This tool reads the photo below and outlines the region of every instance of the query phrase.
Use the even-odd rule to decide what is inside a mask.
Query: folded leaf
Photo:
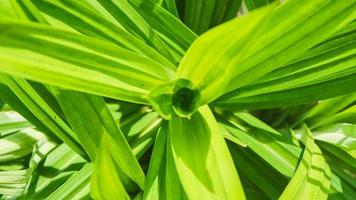
[[[237,172],[234,167],[233,162],[214,117],[208,107],[203,107],[189,119],[173,116],[169,126],[169,133],[173,155],[178,174],[188,198],[193,199],[245,199],[244,195]],[[219,162],[219,160],[224,160],[224,162]]]
[[[281,200],[288,199],[316,199],[320,200],[328,198],[328,193],[330,188],[330,184],[331,174],[330,169],[323,156],[319,148],[315,143],[309,130],[307,130],[306,140],[305,147],[302,158],[296,170],[294,175],[284,191],[280,197]]]

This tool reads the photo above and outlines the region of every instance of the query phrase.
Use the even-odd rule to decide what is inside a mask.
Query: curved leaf
[[[190,80],[195,88],[199,90],[202,96],[201,104],[205,104],[209,103],[220,96],[224,93],[229,92],[246,85],[268,73],[283,66],[294,59],[298,58],[302,54],[312,47],[323,41],[348,23],[355,19],[355,15],[354,11],[356,7],[356,1],[341,1],[323,0],[311,1],[289,0],[275,8],[268,6],[250,13],[249,15],[240,17],[224,24],[209,31],[194,42],[183,59],[178,69],[177,78]]]
[[[174,75],[173,71],[160,64],[145,57],[141,56],[108,43],[82,36],[72,34],[48,27],[26,23],[15,22],[1,22],[2,31],[0,33],[0,39],[1,43],[0,47],[1,57],[3,66],[0,72],[22,77],[46,83],[93,93],[140,103],[145,103],[143,96],[147,90],[169,79]],[[79,57],[72,57],[73,53]],[[91,59],[83,59],[91,56]]]
[[[46,16],[51,16],[50,20],[46,21],[53,26],[58,26],[58,21],[62,22],[59,26],[63,27],[63,24],[72,27],[71,29],[77,30],[77,31],[94,38],[108,40],[124,48],[141,54],[165,65],[174,69],[174,65],[162,55],[139,39],[129,33],[121,26],[114,23],[105,14],[104,16],[93,7],[83,1],[61,0],[62,1],[52,0],[32,0],[33,4],[43,13],[44,18],[47,19]]]
[[[279,199],[283,200],[296,199],[316,199],[320,200],[327,199],[330,187],[330,183],[331,175],[330,169],[323,156],[319,148],[315,143],[309,130],[307,130],[306,140],[305,147],[302,158],[296,170],[294,175]]]

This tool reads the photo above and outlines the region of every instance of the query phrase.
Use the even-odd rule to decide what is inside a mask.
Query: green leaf
[[[235,137],[247,145],[247,147],[251,149],[282,174],[289,177],[292,176],[293,172],[298,161],[297,158],[300,153],[300,148],[296,146],[290,141],[279,133],[277,135],[275,130],[270,131],[271,127],[267,128],[263,125],[263,122],[252,122],[254,126],[248,125],[244,127],[241,122],[241,118],[246,119],[245,115],[249,115],[242,113],[236,113],[233,115],[228,113],[224,113],[222,117],[225,120],[219,120],[220,124]]]
[[[45,135],[43,133],[30,129],[26,129],[6,136],[5,137],[1,137],[0,142],[0,162],[4,162],[14,160],[22,157],[27,155],[31,153],[34,145],[37,141],[45,138]]]
[[[247,97],[244,98],[234,97],[224,99],[222,98],[216,101],[213,105],[231,109],[229,110],[256,109],[279,108],[281,107],[293,106],[311,103],[321,100],[351,93],[355,91],[354,86],[356,83],[356,73],[352,73],[352,74],[339,78],[334,79],[305,86],[279,91]]]
[[[158,200],[166,198],[164,191],[165,187],[165,165],[167,141],[167,126],[162,126],[159,130],[157,134],[156,139],[152,153],[149,169],[147,174],[147,178],[145,184],[144,194],[143,199],[156,199]]]
[[[97,7],[93,7],[85,1],[79,1],[63,0],[59,1],[53,0],[34,0],[33,2],[38,9],[42,12],[44,16],[49,16],[56,20],[46,20],[52,25],[57,26],[58,22],[59,21],[67,26],[71,27],[79,32],[89,36],[110,41],[115,43],[122,47],[144,55],[167,66],[173,67],[170,61],[139,39],[129,33],[122,27],[112,22],[112,20],[107,15],[103,15],[94,9]]]
[[[103,98],[96,96],[70,91],[61,90],[53,91],[64,111],[68,120],[84,148],[90,157],[92,161],[95,160],[100,144],[101,137],[106,134],[110,135],[113,140],[111,142],[113,147],[114,145],[116,150],[110,150],[116,154],[115,158],[119,158],[117,165],[124,173],[141,187],[143,187],[145,178],[142,170],[132,151],[123,134],[115,122]],[[92,125],[88,128],[88,123]]]
[[[32,124],[38,129],[39,129],[54,140],[56,140],[57,139],[55,135],[33,114],[19,98],[10,88],[0,81],[0,95],[3,99],[5,101],[20,114],[26,118]],[[0,130],[5,132],[3,133],[6,134],[6,130]],[[11,129],[8,130],[11,132]]]
[[[90,158],[91,161],[94,161],[98,149],[100,145],[100,140],[103,133],[104,135],[105,126],[104,128],[102,124],[98,115],[95,111],[94,107],[89,100],[90,96],[83,93],[52,88],[52,92],[58,101],[69,123],[77,137],[79,141]],[[87,124],[91,124],[90,128]]]
[[[0,137],[1,137],[10,133],[27,128],[33,127],[33,125],[31,124],[24,118],[18,113],[13,111],[1,111],[0,114]]]
[[[223,23],[224,22],[232,19],[236,17],[239,10],[242,5],[242,0],[217,0],[219,1],[215,1],[214,14],[211,22],[210,27],[211,28],[218,25]]]
[[[0,75],[0,82],[6,83],[7,86],[13,91],[15,96],[35,115],[38,120],[56,136],[70,146],[74,150],[79,154],[85,158],[87,157],[81,146],[78,142],[78,139],[72,130],[62,118],[49,106],[46,102],[35,90],[30,83],[23,79],[16,78],[12,78],[8,76],[4,75]]]
[[[179,17],[177,8],[176,3],[176,1],[174,0],[163,0],[162,5],[163,7],[173,15],[178,18]]]
[[[221,131],[223,136],[224,136],[224,138],[242,147],[247,147],[247,144],[243,142],[237,138],[232,134],[228,131],[225,129],[227,128],[225,128],[219,124],[220,126]]]
[[[292,141],[286,143],[285,137],[281,138],[275,137],[275,133],[266,134],[257,129],[252,128],[241,123],[242,118],[247,118],[241,114],[237,120],[236,117],[229,115],[224,115],[225,121],[219,118],[219,123],[228,130],[232,134],[247,145],[252,150],[264,160],[269,163],[269,165],[285,176],[290,177],[292,176],[298,162],[298,158],[300,154],[300,149],[298,146],[292,145]],[[336,175],[332,173],[331,176],[331,188],[330,192],[337,196],[341,198],[352,199],[353,193],[353,189],[344,184],[344,181]],[[228,120],[231,124],[227,123],[225,120]],[[253,123],[256,128],[257,123]],[[261,130],[267,130],[266,127]]]
[[[283,192],[280,198],[281,200],[288,199],[293,199],[297,198],[304,199],[316,199],[320,200],[328,198],[328,194],[330,187],[330,179],[331,174],[330,169],[323,156],[318,146],[314,142],[313,138],[309,130],[305,130],[307,131],[305,146],[302,158],[296,170],[294,175],[284,191]]]
[[[241,4],[242,0],[204,0],[184,0],[185,7],[184,12],[183,17],[184,15],[184,23],[189,26],[192,30],[198,34],[200,34],[206,31],[210,28],[221,23],[230,19],[236,16]]]
[[[173,16],[168,12],[160,6],[154,4],[150,1],[144,0],[129,0],[131,4],[135,6],[137,10],[146,21],[152,27],[160,33],[163,40],[179,53],[180,56],[183,56],[185,52],[189,47],[193,41],[197,38],[193,31],[186,27],[180,20]]]
[[[97,199],[130,199],[120,179],[116,163],[111,152],[112,148],[111,138],[108,134],[104,134],[101,140],[101,144],[96,159],[93,173],[91,181],[91,194],[92,198]]]
[[[347,153],[351,155],[352,157],[356,159],[356,124],[352,124],[340,123],[339,124],[335,124],[321,127],[314,130],[312,132],[315,140],[322,141],[327,143],[332,144],[342,149]]]
[[[0,194],[7,196],[14,196],[18,197],[27,193],[27,189],[32,181],[36,175],[34,172],[37,168],[39,164],[43,161],[46,156],[57,144],[48,140],[43,133],[36,131],[32,129],[25,129],[21,131],[13,134],[12,134],[0,139],[2,153],[0,161],[3,164],[7,165],[6,161],[13,160],[21,158],[25,158],[26,165],[25,165],[20,168],[16,169],[10,166],[9,168],[4,171],[0,170]]]
[[[334,61],[328,63],[324,58],[322,62],[325,64],[316,63],[320,65],[311,69],[285,76],[261,83],[254,85],[249,86],[238,89],[228,95],[225,96],[225,100],[228,96],[232,99],[243,98],[265,94],[282,91],[294,89],[299,87],[308,86],[322,82],[324,82],[338,78],[341,78],[356,72],[354,62],[355,64],[356,59],[352,58],[356,53],[356,49],[352,47],[353,54],[348,52],[347,56],[340,55],[337,56],[344,56],[337,60],[333,59]]]
[[[24,190],[31,174],[31,172],[28,168],[23,170],[9,171],[0,171],[0,194],[12,196],[20,196]]]
[[[224,93],[229,92],[246,85],[272,71],[279,68],[298,57],[312,47],[326,39],[345,25],[354,19],[354,12],[356,5],[354,1],[348,1],[346,2],[327,0],[308,1],[290,0],[273,9],[272,6],[268,6],[219,26],[209,31],[194,42],[183,59],[178,69],[177,78],[190,80],[196,88],[200,91],[202,98],[201,104],[209,103]]]
[[[47,155],[43,163],[36,169],[36,173],[38,173],[38,178],[34,180],[34,184],[29,185],[28,193],[24,196],[28,199],[45,199],[54,192],[74,174],[77,170],[81,169],[85,162],[85,160],[72,150],[65,144],[62,144],[57,147],[51,152]]]
[[[318,117],[324,116],[333,115],[343,110],[348,107],[355,101],[356,101],[356,93],[351,93],[353,94],[349,94],[329,99],[320,102],[315,106],[311,109],[306,112],[301,116],[297,119],[293,126],[296,126],[303,121],[306,121],[313,118]]]
[[[313,119],[308,120],[309,123],[311,128],[314,129],[324,126],[325,126],[337,123],[351,123],[355,124],[356,122],[356,106],[354,105],[338,113],[332,114],[334,115],[329,115],[317,117],[311,118]]]
[[[271,103],[265,102],[265,106],[259,104],[258,108],[271,108],[274,99],[275,107],[288,106],[293,106],[302,102],[306,104],[319,99],[327,98],[344,93],[352,91],[350,88],[342,89],[344,85],[340,84],[339,94],[318,92],[320,96],[312,98],[305,95],[296,96],[303,92],[303,88],[307,91],[311,87],[318,87],[317,84],[328,84],[328,80],[332,82],[349,76],[354,76],[355,70],[355,54],[356,56],[355,41],[356,35],[353,31],[344,33],[350,25],[350,24],[342,29],[341,33],[336,33],[333,37],[311,49],[289,64],[273,71],[247,86],[237,89],[217,100],[223,105],[228,102],[232,104],[244,104],[244,102],[251,101],[251,104],[255,99],[270,98]],[[280,101],[276,93],[280,93],[292,96],[299,98],[291,100],[290,103]],[[335,88],[325,88],[332,91]],[[287,98],[286,96],[281,98]]]
[[[141,133],[144,132],[151,131],[149,130],[153,127],[151,126],[156,126],[155,124],[159,121],[159,117],[158,113],[154,112],[149,112],[137,120],[136,123],[135,123],[130,126],[128,131],[126,135],[127,139],[130,141],[137,138],[141,137]]]
[[[350,23],[345,26],[339,31],[327,40],[315,46],[304,53],[296,59],[286,65],[271,72],[267,74],[262,78],[255,81],[252,83],[260,83],[269,82],[272,80],[284,78],[302,72],[308,71],[313,73],[318,72],[316,69],[325,67],[330,68],[329,64],[339,64],[346,60],[345,58],[351,58],[355,53],[355,49],[354,47],[356,35],[355,33],[356,27],[351,26],[355,23]]]
[[[251,11],[260,7],[262,7],[274,1],[275,0],[244,0],[245,4],[249,11]]]
[[[13,9],[16,13],[17,14],[17,18],[26,20],[31,21],[35,21],[41,23],[47,23],[46,20],[40,12],[35,6],[32,1],[24,0],[7,0],[12,3],[11,4]]]
[[[155,48],[160,54],[164,56],[173,63],[178,63],[181,57],[182,56],[176,56],[173,54],[177,54],[176,50],[169,45],[169,44],[164,41],[159,31],[156,30],[154,26],[150,26],[135,8],[130,3],[130,1],[124,0],[126,1],[110,0],[99,0],[98,2],[123,26],[126,31],[140,39],[147,44]]]
[[[339,177],[345,182],[347,183],[355,189],[356,185],[354,181],[353,180],[355,176],[354,170],[356,167],[356,162],[355,157],[352,157],[349,155],[344,151],[330,144],[329,144],[322,142],[318,142],[318,143],[320,147],[323,152],[325,158],[330,166],[331,170]]]
[[[155,143],[152,154],[148,173],[147,178],[145,183],[145,187],[143,199],[155,199],[159,200],[164,199],[178,199],[176,200],[186,199],[186,196],[184,192],[177,173],[175,167],[171,149],[170,148],[170,142],[168,137],[167,139],[168,131],[168,122],[164,122],[159,130],[157,134]]]
[[[3,106],[4,108],[5,103],[0,99],[0,111],[3,111]]]
[[[224,61],[228,61],[233,59],[228,57],[230,54],[227,53],[230,48],[232,50],[237,48],[237,45],[242,46],[248,42],[248,35],[267,14],[270,9],[265,9],[258,12],[251,13],[251,14],[231,21],[212,29],[196,40],[188,50],[179,66],[177,74],[178,79],[186,80],[187,79],[193,83],[192,87],[196,88],[200,91],[202,98],[200,104],[204,105],[210,102],[225,92],[225,88],[229,81],[227,76],[231,76],[233,69],[228,67],[227,63],[221,63]],[[236,52],[234,52],[233,56],[236,56]],[[242,28],[245,31],[241,31]]]
[[[52,152],[58,145],[57,143],[52,141],[47,138],[39,140],[38,140],[36,144],[34,146],[30,160],[28,164],[30,172],[32,173],[30,178],[23,193],[23,195],[27,195],[28,193],[32,188],[32,187],[36,181],[37,182],[39,174],[37,173],[40,167],[39,167],[44,161],[47,157],[48,154]]]
[[[65,199],[79,200],[86,199],[90,199],[90,179],[92,172],[93,168],[93,164],[89,163],[87,163],[77,172],[76,172],[63,184],[54,192],[49,195],[46,199],[50,200]]]
[[[4,66],[0,72],[9,74],[63,87],[92,93],[140,103],[145,103],[143,96],[148,89],[160,84],[164,81],[171,79],[174,74],[173,71],[154,61],[118,47],[112,44],[82,36],[72,34],[44,26],[26,23],[1,22],[0,27],[4,28],[0,35],[1,46],[0,51]],[[82,55],[74,58],[72,54]],[[83,59],[89,56],[93,59]],[[17,59],[20,54],[22,59]],[[86,84],[82,83],[86,80]],[[137,73],[141,74],[139,77]]]
[[[6,0],[7,1],[1,1],[0,4],[0,19],[7,19],[16,18],[17,16],[16,17],[16,13],[12,8],[12,6],[10,1]]]
[[[247,148],[239,148],[235,145],[229,145],[230,152],[234,160],[236,168],[241,176],[241,181],[243,185],[246,195],[247,200],[250,198],[253,199],[257,197],[252,196],[261,191],[264,193],[271,199],[278,199],[278,198],[287,184],[288,182],[288,178],[284,176],[272,167],[265,161],[260,157]],[[249,182],[255,187],[250,193],[246,191],[248,183]]]
[[[281,67],[296,58],[298,58],[305,52],[312,47],[323,41],[355,19],[354,9],[356,1],[346,1],[346,3],[339,1],[326,0],[308,1],[290,0],[276,8],[268,17],[264,19],[260,29],[262,36],[249,45],[254,45],[248,51],[243,58],[236,59],[235,67],[240,69],[234,73],[234,78],[231,79],[229,87],[235,89],[244,85],[247,83],[257,79],[267,73]],[[268,30],[268,35],[264,32]],[[283,18],[288,15],[288,18]],[[314,13],[311,15],[307,14]]]
[[[173,155],[178,174],[188,198],[193,199],[222,199],[245,199],[244,195],[237,172],[234,167],[232,160],[215,119],[207,106],[202,108],[189,119],[173,116],[169,126],[169,133]],[[219,162],[222,158],[225,162]]]

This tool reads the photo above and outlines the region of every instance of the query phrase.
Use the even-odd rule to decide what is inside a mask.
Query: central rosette
[[[166,119],[170,119],[172,114],[175,114],[179,116],[188,118],[198,110],[199,106],[201,106],[201,95],[199,90],[193,86],[193,84],[190,80],[184,79],[178,79],[173,82],[166,84],[160,86],[151,91],[148,99],[154,108],[162,117]]]
[[[176,114],[183,117],[188,117],[195,112],[198,108],[200,104],[200,93],[197,89],[193,88],[192,84],[189,80],[183,79],[179,79],[175,84],[173,89],[172,102],[173,109]]]

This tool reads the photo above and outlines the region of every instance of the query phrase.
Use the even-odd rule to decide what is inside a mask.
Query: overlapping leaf
[[[112,152],[113,144],[111,141],[111,136],[107,134],[104,134],[101,140],[101,144],[96,158],[95,165],[93,173],[91,180],[91,196],[95,199],[101,199],[105,200],[116,199],[130,199],[121,181],[119,174],[119,169],[118,169]]]
[[[116,150],[109,150],[116,153],[115,158],[118,158],[117,165],[123,173],[133,180],[142,188],[144,184],[144,174],[129,146],[123,134],[115,122],[102,97],[83,94],[70,91],[59,90],[53,91],[62,106],[63,109],[71,126],[77,135],[81,143],[88,154],[92,161],[96,160],[96,156],[101,143],[101,138],[106,134],[110,135],[111,145]],[[106,139],[107,143],[110,139]]]
[[[113,42],[124,48],[137,52],[151,58],[152,59],[163,63],[167,66],[172,66],[171,62],[161,55],[147,44],[129,33],[121,26],[113,21],[113,18],[108,17],[107,10],[99,9],[99,11],[95,10],[99,4],[97,1],[95,8],[91,4],[92,1],[79,1],[63,0],[59,1],[53,0],[32,0],[33,4],[43,13],[44,19],[46,19],[48,23],[58,27],[58,21],[62,22],[59,27],[68,27],[89,36],[106,40]]]
[[[168,133],[168,122],[163,122],[166,124],[163,124],[157,135],[154,147],[151,158],[150,165],[146,181],[143,199],[155,199],[159,200],[164,199],[178,199],[176,200],[186,199],[186,196],[179,179],[174,163],[172,152],[170,145],[169,136],[167,139]]]
[[[177,78],[186,79],[190,80],[195,87],[201,92],[202,97],[201,104],[205,104],[210,102],[224,93],[241,87],[278,68],[295,59],[310,48],[326,39],[343,26],[354,19],[355,1],[327,1],[323,0],[313,1],[297,1],[291,0],[275,8],[264,8],[251,13],[247,16],[238,18],[213,29],[194,42],[192,46],[183,59],[179,67]],[[340,80],[336,79],[332,82],[325,82],[326,86],[320,86],[312,91],[314,92],[326,87],[330,88],[342,85],[354,84],[353,74],[348,72],[349,78],[345,74],[344,80]],[[260,99],[252,99],[251,102],[267,101],[273,98],[278,98],[287,94],[277,94],[276,97],[267,96]],[[304,89],[295,93],[294,99],[300,99],[299,95],[304,92]],[[227,102],[229,98],[234,98],[234,94],[223,99]],[[310,88],[305,88],[305,93],[311,94]],[[335,96],[341,93],[334,92],[329,94]],[[344,92],[350,92],[351,88],[347,88]],[[235,104],[232,100],[231,104]]]
[[[253,117],[246,113],[236,113],[233,115],[225,112],[222,116],[224,120],[219,123],[224,127],[235,137],[243,142],[258,155],[260,156],[267,162],[281,173],[286,176],[292,176],[294,170],[297,163],[297,157],[299,156],[300,152],[299,148],[294,145],[286,138],[284,138],[282,134],[277,132],[266,125],[262,122],[255,119],[256,123],[249,119],[249,118]],[[253,124],[245,127],[240,125],[242,120],[243,119]],[[231,123],[227,123],[225,120],[229,121]],[[254,126],[256,128],[251,128]]]
[[[62,186],[75,172],[83,167],[85,160],[72,150],[65,144],[62,144],[57,147],[50,153],[46,156],[45,160],[39,167],[36,171],[38,177],[32,181],[35,181],[29,185],[28,192],[25,196],[25,198],[30,199],[45,199]],[[85,179],[80,180],[85,182]],[[77,188],[70,188],[74,190]]]
[[[327,199],[330,187],[330,183],[331,175],[330,169],[323,156],[318,146],[314,142],[311,134],[308,129],[306,137],[305,147],[302,158],[290,182],[282,194],[280,198],[281,200],[288,199],[296,199],[294,198],[303,199]]]
[[[233,108],[239,109],[250,108],[253,103],[255,108],[266,108],[286,106],[293,106],[297,104],[308,103],[327,98],[354,91],[352,87],[344,87],[350,84],[354,84],[355,64],[355,44],[354,21],[346,26],[340,31],[334,35],[329,39],[309,50],[298,58],[287,65],[277,69],[257,80],[248,86],[236,90],[217,100],[216,104],[224,105],[228,105]],[[349,80],[343,84],[343,79]],[[327,89],[330,92],[320,92]]]
[[[244,195],[237,172],[234,167],[232,160],[214,117],[208,107],[201,107],[199,111],[190,118],[192,119],[180,118],[174,115],[169,124],[169,133],[173,155],[178,174],[188,198],[191,199],[220,199],[245,199]],[[222,158],[225,162],[219,162]]]
[[[171,78],[174,72],[168,68],[156,62],[111,44],[81,36],[72,34],[47,27],[31,24],[16,22],[2,22],[0,25],[3,29],[0,36],[1,44],[1,57],[3,66],[1,72],[46,83],[73,89],[140,103],[145,103],[143,96],[148,89]],[[73,54],[79,55],[73,58]],[[92,59],[81,59],[88,57]]]
[[[206,31],[210,28],[233,18],[236,17],[238,11],[241,5],[242,0],[205,0],[207,1],[201,0],[180,0],[181,5],[185,8],[181,8],[181,12],[182,19],[186,25],[187,25],[194,31],[198,34],[200,34]]]
[[[17,78],[13,78],[9,76],[5,75],[0,75],[0,81],[8,86],[8,88],[4,86],[5,91],[1,90],[0,92],[11,104],[14,103],[13,107],[17,108],[20,112],[24,112],[25,116],[30,118],[28,119],[32,119],[35,125],[39,125],[39,128],[43,128],[46,133],[55,139],[59,138],[71,147],[75,151],[79,154],[85,158],[87,157],[81,146],[78,142],[78,139],[72,130],[68,125],[63,118],[61,118],[57,112],[50,106],[46,102],[36,91],[29,82],[23,79]]]

